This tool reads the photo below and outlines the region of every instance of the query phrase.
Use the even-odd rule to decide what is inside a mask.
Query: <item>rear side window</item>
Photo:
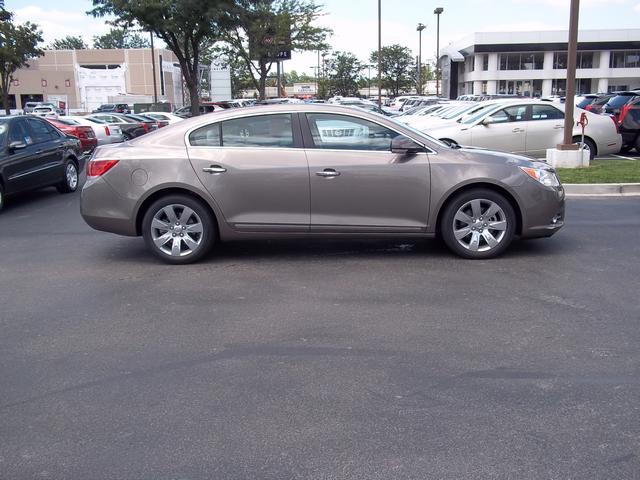
[[[223,121],[222,124],[222,145],[226,147],[271,147],[290,148],[294,147],[291,114],[275,114],[273,115],[264,115],[247,117]]]
[[[217,147],[221,146],[220,127],[220,123],[214,123],[198,129],[192,132],[189,137],[189,141],[192,146],[202,146]]]
[[[547,105],[532,105],[532,115],[531,120],[553,120],[564,119],[564,113],[554,107]]]

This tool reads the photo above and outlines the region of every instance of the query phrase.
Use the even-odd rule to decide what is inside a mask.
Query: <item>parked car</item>
[[[639,94],[630,90],[625,92],[616,92],[616,95],[610,98],[604,106],[602,112],[602,113],[612,115],[615,117],[616,121],[618,121],[622,108],[627,104],[639,96]]]
[[[581,105],[575,105],[593,113],[599,114],[603,112],[604,105],[608,102],[608,100],[614,96],[614,94],[598,94],[597,98],[584,105],[585,101],[581,101]]]
[[[101,105],[91,113],[104,113],[108,112],[126,114],[131,113],[131,110],[127,104],[119,104],[105,104]]]
[[[531,100],[525,101],[507,100],[496,104],[490,102],[485,107],[474,114],[455,123],[427,129],[426,133],[450,144],[479,147],[540,157],[546,156],[546,149],[553,148],[563,141],[564,117],[564,104]],[[590,151],[590,156],[619,153],[622,143],[622,139],[612,118],[575,109],[574,118],[578,119],[583,111],[587,116],[589,123],[586,130],[584,147]],[[574,123],[573,133],[573,142],[579,142],[581,133],[580,127]]]
[[[124,140],[120,126],[107,124],[106,122],[94,118],[79,116],[66,116],[57,120],[59,122],[68,125],[81,125],[91,127],[93,130],[97,140],[98,146],[114,143],[122,143]]]
[[[94,152],[92,151],[99,145],[93,129],[89,126],[77,125],[69,125],[65,122],[61,122],[60,119],[47,119],[50,123],[64,133],[64,134],[73,136],[79,139],[80,141],[81,152],[86,153]]]
[[[203,114],[215,112],[224,110],[225,109],[221,106],[213,104],[202,104],[198,106],[201,115]],[[191,106],[185,106],[178,109],[173,112],[176,116],[183,118],[191,118],[192,114],[191,110]]]
[[[230,110],[185,121],[122,145],[99,147],[87,167],[88,176],[81,196],[81,215],[92,228],[124,235],[142,235],[149,250],[168,263],[181,264],[201,259],[218,241],[284,236],[328,238],[332,235],[433,237],[438,233],[453,252],[467,258],[490,258],[503,252],[515,237],[549,237],[559,230],[564,223],[564,191],[554,171],[547,164],[516,155],[473,149],[456,149],[385,117],[357,109],[337,106],[301,104]],[[145,171],[144,182],[132,182],[132,176]],[[431,159],[436,160],[437,168],[431,168]]]
[[[121,129],[124,140],[130,140],[147,133],[142,123],[136,121],[132,119],[127,118],[122,115],[114,113],[97,113],[86,116],[89,120],[96,119],[110,125],[116,125]]]
[[[172,124],[183,120],[185,119],[172,113],[164,112],[144,112],[145,116],[158,120],[158,121],[167,122],[167,124]]]
[[[26,102],[23,107],[23,113],[25,114],[29,114],[33,113],[34,108],[40,105],[40,102]]]
[[[58,113],[54,107],[48,106],[37,106],[33,108],[31,115],[33,115],[50,119],[56,119],[59,117]]]
[[[160,128],[159,121],[147,116],[135,114],[128,114],[123,116],[125,117],[138,122],[143,125],[143,127],[147,133],[156,130]],[[165,122],[163,125],[164,126],[168,125]]]
[[[468,114],[479,110],[485,104],[482,102],[465,101],[461,102],[453,102],[449,106],[433,111],[426,115],[420,115],[406,118],[404,122],[415,128],[425,132],[429,127],[434,127],[449,122],[455,122]]]
[[[618,120],[619,129],[622,137],[622,152],[626,152],[634,148],[638,154],[640,151],[640,95],[622,107]]]
[[[78,184],[78,173],[81,166],[80,141],[76,138],[67,136],[44,119],[29,115],[0,117],[0,143],[2,147],[0,153],[0,210],[4,204],[5,197],[26,191],[43,187],[54,186],[62,193],[76,191]]]
[[[358,108],[385,116],[391,116],[395,115],[395,112],[391,110],[387,107],[380,107],[376,104],[362,103],[364,104],[347,105],[345,106],[350,106],[353,108]]]

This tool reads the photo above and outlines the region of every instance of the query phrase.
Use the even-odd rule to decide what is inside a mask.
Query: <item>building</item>
[[[544,97],[552,95],[564,95],[566,91],[566,75],[568,31],[541,31],[537,32],[497,32],[475,33],[442,49],[440,60],[443,97],[454,98],[463,94],[518,94],[531,97]],[[576,93],[607,92],[640,88],[640,29],[622,29],[618,30],[583,30],[579,32],[576,83]]]
[[[82,112],[90,111],[105,103],[109,103],[111,98],[130,96],[141,103],[153,101],[154,85],[151,49],[87,49],[85,50],[47,50],[44,55],[31,61],[28,67],[20,69],[14,74],[9,97],[11,108],[21,110],[27,101],[41,101],[63,103],[68,110]],[[177,106],[183,106],[183,89],[181,72],[173,53],[164,49],[155,49],[156,61],[156,75],[155,82],[159,101],[166,101]]]

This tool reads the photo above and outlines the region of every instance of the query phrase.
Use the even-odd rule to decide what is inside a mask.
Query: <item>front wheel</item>
[[[142,224],[142,234],[148,249],[155,255],[167,263],[176,264],[185,264],[194,262],[206,255],[213,245],[215,240],[215,222],[211,213],[200,201],[185,195],[172,195],[162,198],[153,203],[145,213]]]
[[[78,186],[79,181],[78,168],[76,164],[73,160],[67,160],[64,170],[64,177],[60,183],[56,187],[60,193],[70,193],[76,191]]]
[[[516,228],[516,217],[512,206],[504,196],[491,190],[481,189],[474,189],[460,194],[453,198],[446,206],[439,226],[441,235],[448,248],[454,253],[462,257],[472,259],[484,259],[496,257],[505,251],[513,239]]]

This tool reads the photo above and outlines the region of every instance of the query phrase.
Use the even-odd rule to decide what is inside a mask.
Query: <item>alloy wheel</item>
[[[69,163],[66,168],[65,175],[68,188],[72,191],[76,190],[78,183],[78,174],[77,169],[73,163]]]
[[[501,207],[496,203],[487,199],[473,199],[463,204],[457,211],[454,217],[452,226],[455,239],[464,249],[474,252],[487,252],[498,246],[505,236],[507,229],[507,216]]]
[[[165,254],[174,257],[184,257],[193,254],[200,246],[203,240],[204,227],[201,219],[195,211],[186,205],[176,204],[171,204],[163,207],[155,213],[151,222],[151,238],[156,247]]]

